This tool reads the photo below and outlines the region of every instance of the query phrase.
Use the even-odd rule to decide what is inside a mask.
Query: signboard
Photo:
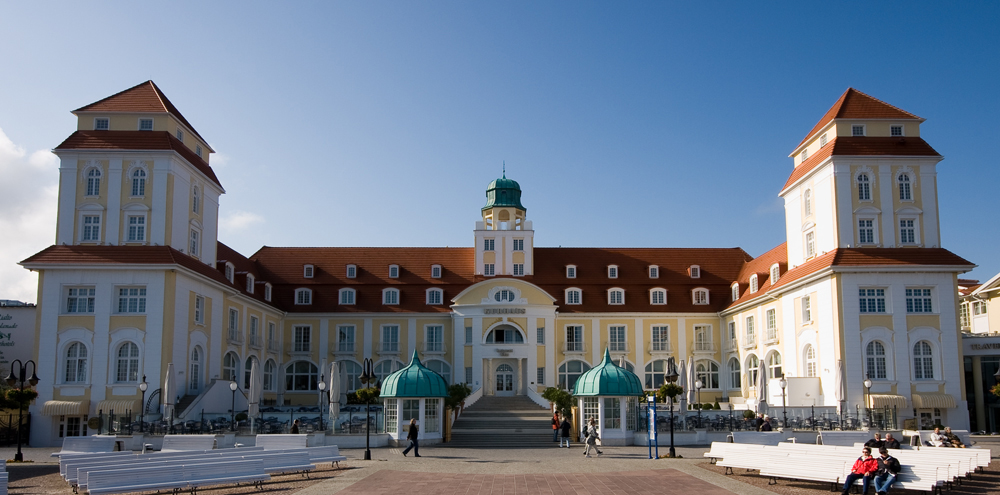
[[[34,357],[35,314],[36,306],[0,306],[0,368],[5,376],[10,369],[10,364],[16,359],[20,359],[22,363]]]
[[[656,409],[655,405],[649,405],[647,408],[648,425],[649,439],[655,442],[656,440]]]

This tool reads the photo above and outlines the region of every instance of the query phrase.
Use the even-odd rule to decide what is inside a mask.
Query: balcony
[[[734,339],[728,339],[726,343],[727,347],[725,348],[728,350],[737,350],[738,348],[738,343],[737,339],[733,338]]]
[[[775,344],[779,343],[779,334],[776,329],[770,329],[767,333],[765,342],[764,343],[768,345]]]
[[[299,342],[293,344],[292,348],[287,352],[288,355],[293,356],[303,356],[311,354],[311,344],[307,342]]]
[[[281,349],[280,342],[272,339],[267,341],[267,351],[274,353],[280,353]]]
[[[662,341],[650,341],[648,348],[648,352],[651,354],[668,354],[673,352],[670,342]]]
[[[585,347],[583,342],[567,342],[563,344],[563,349],[562,349],[565,354],[583,354],[585,351]]]
[[[743,347],[747,349],[757,347],[756,338],[754,335],[750,335],[745,338],[743,343]]]
[[[613,342],[608,345],[609,351],[613,353],[620,352],[629,352],[629,347],[627,342]]]
[[[230,328],[227,334],[227,343],[235,345],[242,345],[244,341],[244,337],[238,330]]]
[[[398,355],[400,352],[399,347],[399,343],[394,341],[388,342],[382,342],[377,349],[377,353],[380,355]]]
[[[261,336],[255,335],[250,335],[249,340],[249,347],[256,349],[262,349],[263,345],[263,340]]]
[[[442,355],[446,353],[446,347],[443,342],[436,341],[432,342],[424,341],[426,342],[421,343],[420,349],[421,347],[423,354]]]
[[[714,353],[716,349],[714,343],[715,342],[695,342],[694,348],[694,352]]]
[[[338,343],[331,344],[330,349],[330,353],[334,355],[354,355],[356,347],[354,342],[340,342]]]

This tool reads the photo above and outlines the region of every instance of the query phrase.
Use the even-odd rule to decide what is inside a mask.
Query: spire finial
[[[503,176],[504,180],[506,178],[505,173],[505,159],[503,162]]]

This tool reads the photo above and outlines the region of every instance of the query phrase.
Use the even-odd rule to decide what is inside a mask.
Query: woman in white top
[[[935,428],[932,434],[930,435],[929,444],[934,447],[943,447],[948,438],[945,435],[941,433],[939,428]]]

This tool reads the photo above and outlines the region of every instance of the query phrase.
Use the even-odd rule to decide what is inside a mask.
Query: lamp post
[[[19,359],[15,359],[11,364],[11,369],[9,374],[6,378],[7,384],[12,387],[19,382],[19,390],[23,393],[26,379],[26,369],[29,362],[32,366],[32,370],[31,377],[27,380],[31,387],[33,387],[38,384],[39,380],[36,374],[37,366],[33,360],[29,360],[23,364]],[[15,455],[15,461],[23,461],[23,455],[21,449],[21,430],[23,405],[22,396],[18,401],[19,411],[17,435],[17,452]],[[17,377],[13,374],[16,368],[19,372]],[[15,367],[15,362],[18,367]]]
[[[872,381],[869,376],[867,376],[863,383],[865,387],[866,393],[865,403],[869,427],[870,427],[871,423],[870,395],[870,388],[872,385]]]
[[[700,400],[700,391],[704,384],[701,379],[696,380],[694,385],[696,389],[696,394],[698,406],[698,428],[702,427],[701,414],[702,410]]]
[[[670,439],[669,458],[676,458],[675,446],[674,445],[674,420],[673,397],[669,397],[670,417]],[[666,382],[672,384],[676,382],[679,376],[673,357],[669,357],[667,364],[667,370],[664,377]]]
[[[238,388],[238,384],[234,380],[230,382],[229,387],[232,392],[231,419],[231,428],[234,432],[236,430],[235,417],[235,393]]]
[[[782,401],[783,423],[783,429],[788,427],[787,426],[786,398],[786,393],[787,381],[784,375],[782,375],[779,381],[779,385],[782,390]]]
[[[140,411],[140,433],[144,433],[144,402],[145,404],[144,397],[145,393],[148,388],[148,384],[146,381],[146,375],[143,375],[142,382],[138,385],[141,392]]]
[[[318,384],[318,388],[320,392],[320,431],[324,431],[324,427],[323,416],[324,412],[323,411],[324,404],[322,399],[325,394],[326,388],[326,382],[325,384],[322,374],[320,380]]]
[[[365,358],[363,368],[363,373],[359,378],[361,382],[367,386],[370,383],[374,383],[377,378],[374,373],[373,366],[373,361],[369,358]],[[370,396],[367,392],[365,397],[366,401],[366,450],[364,456],[364,460],[371,460],[370,443]]]

